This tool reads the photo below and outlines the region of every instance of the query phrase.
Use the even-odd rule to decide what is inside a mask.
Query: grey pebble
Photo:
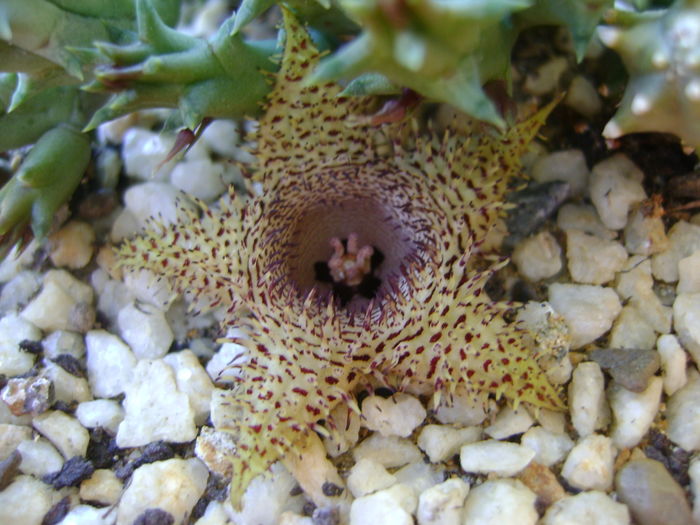
[[[631,391],[641,393],[647,388],[649,380],[660,367],[659,353],[653,350],[629,349],[597,349],[589,352],[590,358],[599,364],[601,368],[607,371],[618,384]]]

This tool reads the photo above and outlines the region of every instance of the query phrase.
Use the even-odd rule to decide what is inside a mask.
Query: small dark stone
[[[510,233],[504,241],[504,246],[512,248],[520,241],[535,232],[559,207],[569,195],[569,184],[561,181],[554,181],[546,183],[532,184],[523,190],[513,193],[508,200],[516,206],[507,213],[506,224]]]
[[[152,508],[145,511],[134,520],[133,525],[173,525],[174,521],[174,517],[169,513],[159,508]]]
[[[67,372],[74,376],[81,378],[85,378],[85,374],[82,368],[82,366],[79,360],[73,356],[69,354],[62,354],[51,360],[57,364]]]
[[[303,489],[297,484],[295,484],[290,491],[290,496],[294,497],[295,496],[301,495],[303,493]]]
[[[9,456],[0,462],[0,491],[4,490],[8,486],[10,485],[19,472],[19,466],[21,462],[21,454],[15,449]]]
[[[72,486],[77,486],[78,484],[92,475],[95,469],[92,463],[88,460],[80,456],[75,456],[64,463],[60,471],[48,474],[42,477],[42,481],[53,486],[56,489]]]
[[[20,349],[29,353],[37,355],[43,352],[43,347],[41,342],[39,341],[22,340],[19,344]]]
[[[322,486],[322,491],[324,495],[330,497],[334,497],[338,496],[342,494],[344,490],[344,488],[337,485],[331,482],[325,481]]]
[[[87,450],[86,457],[92,462],[96,469],[111,468],[118,458],[122,450],[117,447],[115,438],[102,428],[97,428],[90,431],[90,439]]]
[[[302,515],[307,516],[312,516],[313,513],[316,509],[316,505],[311,501],[306,501],[303,506],[302,509]]]
[[[63,519],[68,513],[70,509],[70,499],[67,495],[54,505],[51,508],[44,516],[42,520],[41,525],[54,525],[62,521]]]
[[[625,388],[634,392],[642,392],[647,388],[649,380],[659,368],[660,362],[658,352],[649,350],[631,349],[597,349],[589,352],[589,356],[611,375],[616,382]]]
[[[312,521],[314,525],[337,525],[340,523],[340,519],[339,512],[337,507],[322,507],[314,510],[312,517]]]
[[[689,452],[671,442],[669,438],[657,429],[652,429],[649,433],[648,440],[649,444],[643,448],[646,456],[662,463],[677,482],[682,486],[687,486],[690,482],[688,472],[691,456]]]
[[[222,476],[217,475],[210,472],[207,482],[207,486],[203,498],[205,498],[209,501],[224,501],[228,494],[228,486],[230,480]]]
[[[4,388],[8,382],[8,377],[4,374],[0,374],[0,390]]]
[[[150,443],[144,447],[141,456],[121,467],[115,471],[116,476],[122,480],[127,478],[132,474],[134,470],[143,465],[172,458],[174,454],[172,447],[162,441]]]

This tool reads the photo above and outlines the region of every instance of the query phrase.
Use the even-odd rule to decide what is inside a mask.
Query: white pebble
[[[625,246],[629,253],[633,254],[648,256],[668,250],[669,242],[661,216],[650,215],[645,212],[643,205],[638,205],[633,207],[628,219],[624,232]]]
[[[627,506],[614,500],[605,493],[598,491],[590,491],[571,496],[567,496],[556,502],[548,508],[540,523],[542,525],[630,525],[630,515]]]
[[[172,287],[168,280],[147,269],[138,270],[126,272],[124,276],[124,284],[137,300],[143,302],[147,303],[165,312],[170,307],[177,297],[177,293],[173,291]]]
[[[525,239],[516,246],[513,252],[512,258],[517,267],[520,274],[532,281],[537,281],[551,277],[557,274],[562,269],[561,248],[552,234],[548,232],[544,231]]]
[[[188,396],[178,390],[174,372],[171,367],[161,360],[140,360],[134,369],[132,379],[125,391],[126,395],[124,402],[125,418],[119,426],[116,441],[120,448],[142,446],[154,441],[162,440],[177,443],[189,442],[195,439],[197,432],[194,422],[194,411],[190,404]]]
[[[524,85],[525,92],[535,95],[543,95],[552,91],[557,87],[560,77],[569,67],[568,58],[561,56],[557,56],[552,58],[537,68],[537,70],[527,75]]]
[[[0,461],[4,460],[13,453],[21,442],[31,439],[32,435],[31,427],[20,424],[0,423]],[[7,407],[2,401],[0,405]]]
[[[113,505],[117,503],[123,492],[123,484],[112,470],[108,469],[96,469],[90,478],[84,480],[80,485],[79,493],[82,500],[98,502],[107,505]]]
[[[211,202],[223,194],[227,187],[227,182],[231,182],[231,176],[227,171],[227,166],[218,162],[216,163],[207,158],[203,159],[185,160],[178,163],[174,168],[170,176],[170,181],[173,186],[186,193],[200,199],[205,202]]]
[[[620,230],[626,226],[628,214],[631,206],[647,198],[642,183],[644,175],[640,169],[623,154],[617,154],[597,164],[592,168],[590,183],[590,197],[603,223],[612,230]]]
[[[646,389],[640,393],[633,392],[613,382],[610,387],[608,396],[610,405],[614,416],[614,423],[611,436],[614,444],[618,449],[631,448],[637,445],[648,431],[657,413],[661,399],[663,380],[659,377],[652,377]]]
[[[55,267],[66,267],[72,269],[77,269],[85,267],[91,259],[94,249],[95,237],[95,233],[93,229],[89,224],[82,221],[72,220],[66,224],[59,230],[48,237],[50,249],[49,256]]]
[[[89,383],[95,396],[106,398],[117,396],[125,391],[127,385],[131,380],[137,360],[130,348],[116,336],[102,330],[95,330],[87,333],[85,337],[87,353],[86,365]]]
[[[585,192],[589,172],[585,158],[581,150],[573,149],[568,149],[551,153],[541,157],[533,164],[531,176],[536,182],[566,181],[569,185],[571,196],[582,196]]]
[[[485,428],[484,433],[493,439],[500,440],[513,436],[517,434],[521,434],[528,430],[534,424],[534,420],[525,408],[521,406],[517,410],[513,410],[509,405],[500,410],[494,422],[489,426]]]
[[[549,288],[549,304],[567,321],[572,339],[572,349],[577,349],[595,340],[609,330],[614,320],[620,312],[622,307],[617,294],[611,289],[598,286],[553,283]]]
[[[210,378],[216,383],[237,381],[240,376],[240,370],[234,365],[240,365],[246,361],[247,349],[240,344],[227,342],[222,344],[206,365],[206,370]]]
[[[652,257],[652,269],[654,277],[659,280],[671,283],[679,280],[679,270],[678,265],[680,260],[692,255],[695,251],[700,250],[700,226],[683,221],[679,221],[671,227],[668,233],[669,246],[667,250]]]
[[[696,364],[700,364],[700,293],[694,293],[690,294],[679,294],[676,298],[673,304],[673,323],[676,334],[680,342],[683,346],[692,356]]]
[[[580,440],[570,452],[562,468],[561,474],[568,483],[574,487],[584,490],[597,490],[608,491],[612,486],[616,451],[611,439],[603,435],[592,434]]]
[[[664,392],[670,396],[672,395],[686,384],[687,380],[686,370],[687,362],[687,355],[680,345],[675,335],[667,334],[659,337],[657,343],[657,350],[659,354],[664,384]]]
[[[10,485],[0,492],[0,523],[6,524],[41,525],[45,515],[51,508],[55,504],[63,498],[63,494],[55,491],[48,485],[30,476],[24,475],[16,477]]]
[[[125,239],[133,236],[138,233],[142,226],[139,218],[133,213],[129,209],[123,208],[117,214],[112,224],[110,232],[109,239],[112,243],[117,244]]]
[[[537,522],[538,516],[535,506],[536,495],[518,480],[501,479],[489,481],[471,489],[465,503],[462,525],[533,525]]]
[[[94,317],[94,310],[92,306],[94,292],[90,286],[80,281],[64,270],[50,270],[45,274],[41,291],[21,312],[22,317],[44,331],[65,330],[84,332],[91,328]]]
[[[476,473],[493,473],[499,476],[506,477],[513,476],[525,468],[534,457],[535,453],[532,449],[513,443],[493,440],[487,440],[464,445],[460,448],[460,465],[465,472]]]
[[[364,458],[369,458],[383,465],[387,468],[398,467],[421,460],[422,456],[420,451],[414,443],[407,439],[394,436],[386,437],[379,434],[373,434],[356,446],[353,450],[353,456],[356,462]]]
[[[696,250],[691,255],[680,260],[678,264],[679,279],[676,290],[676,294],[687,293],[696,293],[700,292],[700,250]]]
[[[229,120],[219,119],[210,123],[203,132],[200,140],[210,149],[219,155],[231,158],[235,157],[239,148],[238,146],[240,139],[237,122]]]
[[[209,377],[197,358],[190,350],[185,350],[180,352],[167,354],[163,359],[173,369],[177,383],[177,389],[188,396],[190,404],[194,410],[195,416],[195,423],[199,426],[203,425],[209,416],[211,398],[214,387]]]
[[[70,510],[57,525],[111,525],[113,521],[111,514],[108,515],[104,508],[95,507],[90,505],[80,504],[70,509]]]
[[[50,441],[61,453],[65,459],[69,459],[75,456],[85,456],[89,440],[89,434],[85,428],[81,425],[77,419],[58,410],[46,412],[35,417],[32,422],[33,427]]]
[[[366,525],[372,523],[380,523],[384,525],[413,525],[413,519],[411,515],[417,507],[417,498],[413,490],[401,484],[397,484],[389,488],[370,495],[355,499],[352,503],[350,511],[350,525]]]
[[[615,241],[602,239],[578,230],[567,230],[567,252],[568,268],[573,280],[578,283],[599,285],[604,284],[614,279],[616,273],[624,267],[628,257],[626,250],[621,244]]]
[[[483,403],[475,399],[473,394],[467,391],[465,387],[458,385],[453,396],[442,396],[440,403],[435,413],[435,417],[438,422],[445,424],[454,424],[467,426],[480,424],[487,416]]]
[[[462,508],[466,497],[469,491],[469,485],[460,478],[452,478],[444,482],[434,486],[421,493],[419,497],[418,506],[416,514],[418,525],[461,525],[462,521]]]
[[[172,163],[168,162],[159,167],[159,164],[163,163],[175,142],[175,137],[169,134],[155,133],[142,128],[132,127],[123,134],[122,155],[125,172],[128,176],[144,180],[165,180],[172,169]]]
[[[700,376],[694,373],[689,379],[686,385],[671,396],[667,403],[666,415],[668,423],[667,436],[675,443],[688,451],[700,450]]]
[[[55,400],[62,401],[68,404],[75,402],[82,402],[91,400],[93,397],[89,387],[88,381],[82,377],[78,377],[68,372],[59,365],[49,360],[44,359],[44,376],[53,383]]]
[[[559,209],[557,217],[557,225],[562,231],[575,230],[579,230],[605,240],[611,240],[615,238],[616,234],[608,229],[601,221],[594,207],[590,205],[584,204],[566,203]]]
[[[573,78],[568,87],[566,95],[564,100],[564,104],[572,108],[584,116],[591,118],[600,112],[602,105],[600,97],[593,84],[583,76],[578,75]]]
[[[34,325],[16,314],[10,314],[0,319],[0,373],[9,376],[13,376],[23,374],[27,372],[32,368],[35,358],[33,354],[20,350],[19,343],[25,340],[33,341],[37,341],[41,340],[41,331]]]
[[[397,482],[413,489],[415,494],[419,494],[444,480],[444,472],[443,468],[427,463],[423,460],[409,464],[394,472]]]
[[[170,184],[161,182],[146,182],[129,187],[124,194],[124,200],[126,208],[134,216],[141,227],[146,225],[149,218],[154,217],[160,222],[166,224],[190,222],[185,209],[196,213],[197,207],[182,192]]]
[[[312,518],[307,516],[303,516],[290,511],[286,511],[281,514],[277,525],[314,525],[314,522]],[[196,525],[207,525],[205,524],[201,524],[197,521]],[[226,522],[222,521],[222,525]]]
[[[458,453],[461,446],[467,443],[475,442],[481,438],[481,427],[473,426],[462,428],[456,428],[446,425],[437,425],[431,424],[423,427],[418,436],[417,443],[421,450],[423,450],[432,463],[438,463],[446,460]]]
[[[111,400],[103,399],[81,402],[76,409],[75,415],[83,426],[87,428],[102,428],[115,435],[119,425],[124,418],[124,410],[118,402]]]
[[[575,368],[568,392],[569,396],[569,408],[573,425],[580,437],[591,435],[594,431],[603,427],[606,421],[609,410],[607,404],[605,396],[605,380],[600,366],[595,362],[582,362]]]
[[[158,508],[172,515],[176,523],[182,523],[190,513],[192,509],[204,492],[209,474],[205,466],[196,458],[190,459],[173,459],[146,464],[136,469],[131,478],[131,482],[124,493],[118,505],[117,525],[132,525],[135,520],[141,513],[150,508]]]
[[[362,403],[362,417],[366,428],[378,432],[384,436],[391,436],[408,437],[419,424],[425,419],[426,411],[420,401],[413,396],[402,393],[398,393],[387,399],[380,396],[369,396]]]
[[[363,458],[352,467],[347,478],[347,486],[355,498],[361,497],[383,489],[387,488],[396,483],[396,477],[389,473],[384,466],[371,459]]]
[[[654,281],[651,272],[651,263],[647,257],[637,255],[630,258],[626,266],[618,275],[616,281],[616,289],[621,299],[637,310],[653,330],[660,333],[667,333],[671,330],[672,314],[672,308],[663,305],[653,289]]]
[[[647,318],[639,310],[636,304],[629,303],[624,306],[614,323],[611,331],[608,345],[612,348],[643,349],[648,350],[654,348],[657,336],[652,325],[650,325]]]
[[[224,431],[218,431],[210,427],[202,426],[196,441],[194,452],[199,459],[204,462],[209,470],[225,478],[230,478],[232,475],[232,464],[229,458],[237,453],[236,440],[233,435]]]
[[[138,359],[154,359],[164,356],[168,351],[174,339],[173,334],[161,310],[147,303],[130,303],[120,310],[117,319],[119,334],[124,341],[129,345]]]
[[[42,437],[23,441],[18,445],[17,449],[22,458],[19,468],[22,473],[35,476],[37,478],[41,479],[44,475],[60,471],[64,463],[64,459],[52,444],[47,440]]]
[[[42,344],[44,351],[44,357],[51,359],[55,358],[60,355],[65,354],[71,355],[77,359],[81,359],[85,354],[86,350],[85,343],[82,335],[75,332],[60,330],[53,332],[43,339]]]
[[[5,313],[15,312],[19,310],[30,301],[31,297],[40,289],[42,280],[41,276],[36,272],[29,270],[23,270],[18,273],[2,287],[0,294],[0,312]]]
[[[558,433],[552,432],[540,426],[536,426],[528,430],[521,438],[521,445],[529,448],[535,451],[534,461],[542,465],[549,467],[561,461],[571,449],[575,445],[570,437],[563,433]]]

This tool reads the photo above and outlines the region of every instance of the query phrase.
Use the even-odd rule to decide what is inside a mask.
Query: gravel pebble
[[[421,450],[426,453],[432,463],[438,463],[447,460],[459,452],[461,446],[467,443],[475,442],[481,438],[482,431],[481,427],[474,426],[461,428],[456,428],[446,425],[426,425],[421,429],[417,439],[417,443]]]
[[[62,412],[56,410],[43,413],[33,418],[32,425],[37,431],[43,435],[60,451],[64,458],[68,459],[77,456],[85,456],[89,440],[89,435],[86,429],[79,423],[77,419]]]
[[[409,437],[413,431],[425,419],[426,410],[418,399],[410,395],[402,393],[398,393],[388,398],[374,395],[366,398],[362,403],[362,417],[365,428],[378,432],[384,436],[390,436]]]
[[[47,474],[42,477],[42,481],[53,486],[56,489],[78,485],[84,480],[89,478],[94,473],[94,466],[90,461],[82,457],[74,456],[64,463],[59,471]]]
[[[197,432],[194,422],[195,413],[186,394],[178,390],[174,371],[162,360],[141,360],[136,365],[131,380],[126,389],[126,397],[124,401],[125,418],[119,426],[117,434],[117,445],[122,448],[142,446],[154,441],[161,440],[178,443],[191,441],[195,439]]]
[[[679,221],[671,227],[668,233],[669,246],[667,250],[652,257],[651,264],[654,277],[659,280],[671,283],[679,280],[679,261],[693,254],[695,251],[700,250],[700,226],[683,221]]]
[[[442,466],[430,464],[422,459],[421,460],[407,465],[394,472],[396,478],[398,483],[403,484],[413,489],[416,494],[419,494],[444,480],[445,476]]]
[[[417,507],[417,498],[412,489],[401,484],[397,484],[389,488],[373,494],[355,499],[352,503],[350,511],[350,525],[365,525],[369,523],[381,523],[385,525],[413,525],[413,519],[411,515]]]
[[[144,180],[165,180],[172,169],[173,164],[169,162],[159,166],[167,156],[175,142],[175,138],[170,134],[156,133],[137,127],[129,128],[123,135],[122,152],[122,159],[124,163],[124,171],[128,176]]]
[[[81,504],[74,507],[69,511],[58,525],[111,525],[113,522],[113,518],[111,514],[107,514],[104,508],[94,507],[90,505]]]
[[[668,399],[666,415],[668,423],[667,435],[672,441],[688,451],[700,450],[700,376],[695,373],[690,376],[685,386],[677,391]]]
[[[389,473],[384,466],[371,459],[364,458],[360,460],[351,468],[346,481],[348,488],[355,498],[361,497],[383,489],[387,488],[397,482],[396,477]]]
[[[77,269],[85,267],[91,259],[94,249],[95,237],[95,233],[92,227],[88,224],[82,221],[70,221],[64,225],[61,229],[51,235],[48,239],[50,247],[49,256],[53,264],[57,267],[66,267],[72,269]]]
[[[130,348],[116,336],[103,330],[95,330],[87,333],[85,338],[86,346],[86,365],[90,387],[96,397],[108,398],[116,396],[124,392],[133,375],[137,360]]]
[[[567,242],[567,256],[569,273],[574,281],[583,284],[601,285],[613,280],[617,272],[624,268],[628,255],[624,247],[617,241],[601,239],[593,235],[574,229],[566,230]]]
[[[554,473],[548,467],[533,461],[517,476],[520,481],[537,495],[537,502],[538,508],[547,507],[566,496],[566,492]]]
[[[691,255],[680,260],[678,263],[679,278],[676,290],[676,294],[691,293],[696,293],[700,292],[700,250],[696,250]]]
[[[422,492],[419,497],[416,515],[418,525],[461,525],[462,521],[462,508],[466,497],[469,491],[469,486],[466,482],[459,478],[452,478]]]
[[[444,424],[454,424],[464,426],[478,425],[486,418],[487,414],[482,403],[474,402],[474,396],[467,391],[463,386],[458,385],[454,393],[448,401],[448,396],[443,396],[440,404],[435,411],[435,417],[438,422]]]
[[[56,363],[44,360],[45,362],[44,375],[52,382],[54,389],[54,399],[69,404],[76,402],[80,403],[91,400],[93,397],[87,380],[82,377],[76,377],[74,374],[70,373]]]
[[[639,459],[628,462],[617,473],[615,486],[619,499],[628,506],[635,521],[640,525],[685,525],[693,522],[691,510],[682,487],[675,481],[660,462],[648,459]]]
[[[191,406],[195,414],[195,424],[199,426],[203,425],[209,416],[211,398],[214,387],[209,377],[197,358],[189,349],[184,351],[168,354],[163,359],[174,371],[178,391],[187,395]]]
[[[509,406],[505,406],[500,410],[493,423],[484,429],[484,433],[495,440],[503,440],[509,437],[526,432],[534,423],[533,418],[524,407],[514,410]]]
[[[0,524],[42,525],[45,514],[57,503],[62,499],[62,495],[54,490],[48,485],[30,476],[23,475],[16,478],[13,483],[0,492]]]
[[[648,331],[650,326],[655,331],[661,333],[667,333],[671,330],[672,314],[672,308],[663,305],[653,289],[654,283],[651,271],[651,264],[648,258],[641,256],[632,256],[623,270],[618,275],[616,281],[616,290],[622,300],[627,302],[627,306],[633,307],[642,315],[649,327],[644,328]]]
[[[186,193],[207,202],[212,202],[226,190],[228,183],[232,182],[232,177],[224,163],[214,162],[207,158],[199,159],[185,160],[178,163],[173,169],[170,175],[170,181],[173,186]]]
[[[624,505],[615,501],[605,493],[598,491],[589,491],[572,496],[568,496],[553,504],[547,511],[541,521],[541,525],[629,525],[630,517],[628,508]]]
[[[569,327],[572,340],[572,349],[576,349],[595,340],[609,330],[614,320],[623,308],[617,295],[612,289],[599,286],[554,283],[549,288],[549,302],[556,312],[564,317]]]
[[[690,479],[690,486],[693,497],[693,515],[695,523],[700,523],[700,498],[700,458],[695,458],[690,464],[688,471]]]
[[[49,270],[44,277],[41,291],[21,312],[22,317],[43,331],[70,330],[83,333],[90,329],[94,321],[95,312],[92,306],[94,291],[90,286],[80,281],[64,270]]]
[[[580,440],[569,453],[562,468],[561,475],[572,486],[584,490],[597,490],[608,491],[612,486],[616,451],[611,439],[602,435],[592,434]]]
[[[555,180],[568,182],[571,196],[581,196],[585,193],[589,171],[584,154],[581,150],[575,149],[569,149],[550,153],[539,158],[537,160],[532,167],[531,174],[532,179],[540,183],[553,181]]]
[[[32,368],[35,358],[32,354],[24,351],[20,348],[20,343],[25,340],[34,341],[42,340],[41,331],[32,323],[15,314],[10,314],[0,319],[0,373],[9,376],[13,376],[23,374],[27,372]]]
[[[17,450],[21,455],[21,460],[20,469],[22,473],[30,475],[40,479],[44,476],[48,474],[60,471],[64,464],[64,459],[52,444],[44,438],[39,437],[23,441],[17,446]]]
[[[586,437],[604,426],[608,420],[609,410],[605,396],[605,380],[600,366],[594,362],[581,362],[573,372],[572,380],[568,388],[568,396],[570,415],[573,426],[580,437]]]
[[[117,323],[120,337],[129,345],[138,359],[156,359],[164,356],[168,351],[174,339],[173,334],[163,312],[159,309],[147,303],[129,303],[118,312]]]
[[[604,240],[611,240],[616,238],[616,234],[607,228],[601,221],[594,207],[586,204],[566,203],[559,209],[557,217],[557,226],[563,231],[573,230],[582,231]]]
[[[601,111],[602,103],[600,96],[592,83],[582,75],[576,75],[571,81],[568,86],[564,100],[564,104],[574,109],[581,114],[589,118],[593,117]]]
[[[117,433],[118,426],[124,418],[124,411],[120,403],[112,400],[104,399],[98,399],[80,403],[76,409],[75,415],[83,426],[87,428],[102,428],[107,430],[113,435]]]
[[[24,378],[14,378],[10,379],[0,393],[0,401],[4,402],[11,412],[16,416],[20,416],[26,414],[39,414],[45,412],[53,402],[54,394],[51,381],[47,378],[42,376],[31,376]]]
[[[630,254],[648,256],[662,252],[669,248],[669,242],[663,221],[661,217],[646,212],[644,204],[633,206],[624,231],[625,247]]]
[[[592,350],[588,354],[591,359],[599,364],[601,368],[607,371],[618,384],[634,392],[643,392],[648,388],[650,378],[659,370],[660,362],[658,352],[651,350],[642,350],[627,348],[614,348],[612,349],[598,349]]]
[[[516,245],[512,255],[512,259],[521,275],[532,281],[539,281],[556,275],[562,269],[561,248],[557,241],[551,233],[545,231],[529,237]]]
[[[631,448],[637,445],[648,431],[658,411],[663,387],[663,380],[659,377],[652,377],[645,391],[639,392],[631,391],[615,382],[611,383],[608,390],[608,398],[614,417],[614,422],[611,435],[614,444],[618,449]]]
[[[476,473],[493,473],[499,476],[506,477],[512,476],[524,469],[534,457],[535,451],[529,448],[513,443],[491,440],[487,440],[464,445],[460,448],[460,465],[465,472]]]
[[[660,359],[660,364],[662,369],[664,385],[664,390],[668,397],[672,395],[686,384],[687,380],[686,368],[687,364],[687,355],[674,335],[668,334],[659,337],[657,341],[657,349]]]
[[[638,167],[623,154],[617,154],[593,166],[591,174],[589,191],[591,199],[603,223],[612,230],[619,230],[624,228],[627,223],[628,212],[631,206],[643,200],[647,197],[642,185],[644,175]]]
[[[187,212],[197,213],[196,205],[175,187],[167,183],[159,182],[146,182],[129,187],[124,194],[124,202],[127,210],[133,215],[138,225],[142,227],[146,225],[151,217],[155,217],[159,223],[170,224],[177,222],[185,224],[190,221]],[[127,215],[127,225],[121,225],[122,230],[128,230],[129,222]],[[113,230],[112,235],[117,235]]]
[[[0,460],[0,491],[3,490],[13,482],[15,478],[20,472],[19,467],[21,463],[22,459],[20,452],[15,449],[9,456],[2,460]]]
[[[138,301],[146,303],[164,312],[168,310],[178,295],[172,289],[168,280],[162,278],[151,271],[146,269],[128,271],[124,276],[123,282],[127,289]]]
[[[528,430],[521,438],[521,445],[522,445],[535,451],[534,461],[542,465],[549,467],[561,461],[573,447],[574,443],[569,436],[563,433],[554,433],[540,426],[536,426]]]
[[[518,480],[500,479],[498,480],[488,481],[476,487],[472,488],[467,497],[465,503],[462,525],[533,525],[537,522],[538,516],[535,507],[536,494]]]
[[[113,505],[117,503],[123,491],[123,485],[112,470],[106,469],[98,469],[93,472],[91,476],[80,483],[79,496],[83,501],[96,502],[105,505]]]
[[[9,282],[5,283],[0,292],[0,312],[5,313],[16,312],[29,302],[32,297],[40,289],[42,280],[39,273],[29,270],[23,270],[13,277]]]
[[[673,323],[676,334],[680,342],[683,346],[691,355],[696,364],[700,364],[700,293],[685,293],[677,295],[673,305]]]
[[[190,512],[206,488],[208,473],[207,468],[197,459],[172,459],[144,465],[134,471],[130,484],[124,492],[118,506],[117,525],[133,525],[134,520],[143,512],[151,508],[158,508],[172,515],[177,522],[181,523]]]
[[[31,427],[22,425],[6,424],[0,424],[0,460],[3,460],[7,458],[17,449],[18,445],[24,441],[31,439],[32,435]]]
[[[227,479],[231,478],[232,474],[232,464],[229,458],[236,453],[236,442],[234,437],[230,433],[226,432],[218,431],[210,427],[205,426],[201,428],[195,444],[195,454],[207,467],[211,471]]]
[[[636,304],[627,304],[623,308],[615,321],[611,330],[608,345],[614,348],[621,348],[650,349],[654,348],[657,336],[653,327],[638,308]]]
[[[556,56],[551,58],[538,67],[536,71],[534,71],[527,75],[524,85],[524,90],[529,93],[535,95],[543,95],[552,91],[558,86],[560,78],[569,68],[568,59],[562,56]]]
[[[369,458],[381,464],[387,468],[398,467],[421,460],[422,454],[416,445],[410,440],[393,436],[386,437],[379,434],[373,434],[360,443],[353,449],[352,453],[355,460],[357,462],[364,458]]]
[[[323,441],[329,455],[334,458],[350,450],[359,440],[360,422],[360,417],[353,411],[348,409],[345,405],[339,404],[331,410],[330,419],[335,423],[335,431],[330,433],[330,437],[324,437]]]

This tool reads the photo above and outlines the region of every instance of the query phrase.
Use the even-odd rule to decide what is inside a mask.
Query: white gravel
[[[614,462],[617,452],[611,439],[602,435],[592,434],[581,439],[569,453],[562,468],[561,474],[571,486],[585,490],[595,490],[608,491],[612,486],[614,471]]]
[[[606,227],[615,230],[623,229],[627,223],[627,217],[631,206],[645,199],[646,194],[642,186],[643,174],[624,154],[617,154],[593,166],[591,173],[590,184],[590,197],[602,221]]]
[[[487,440],[463,445],[460,450],[460,465],[465,472],[476,473],[491,473],[503,477],[509,477],[515,475],[526,467],[534,457],[535,451],[527,447],[512,443],[494,440]]]

